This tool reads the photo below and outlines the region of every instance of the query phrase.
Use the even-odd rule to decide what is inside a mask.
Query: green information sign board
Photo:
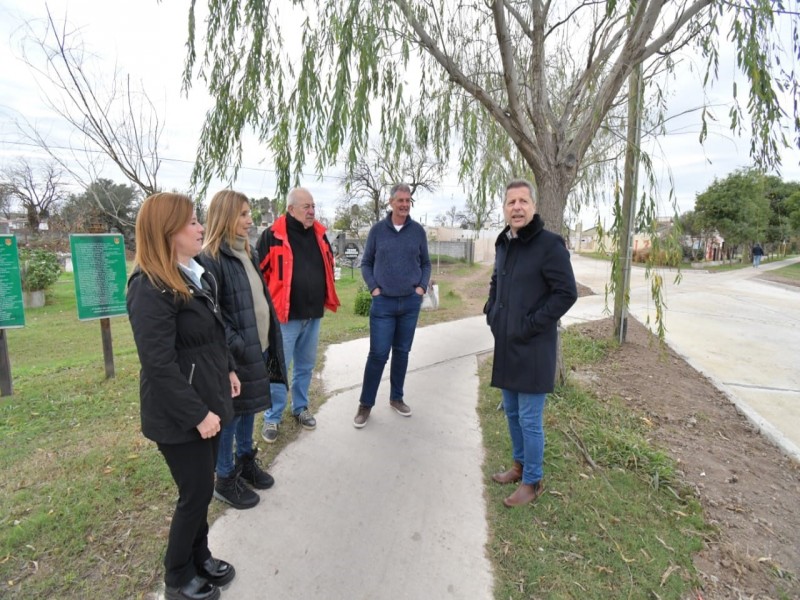
[[[12,235],[0,235],[0,328],[16,328],[25,326],[23,298],[21,284],[19,259],[16,238]]]
[[[119,234],[71,234],[70,241],[75,282],[78,316],[79,320],[92,320],[127,314],[125,292],[127,276],[123,236]]]

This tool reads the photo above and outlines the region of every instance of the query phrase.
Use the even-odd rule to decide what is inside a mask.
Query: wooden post
[[[100,321],[103,350],[106,378],[110,379],[115,377],[111,330],[110,322],[110,318],[101,318]]]
[[[13,384],[11,376],[11,372],[10,359],[8,350],[6,333],[5,329],[0,328],[0,396],[11,396],[13,393]]]

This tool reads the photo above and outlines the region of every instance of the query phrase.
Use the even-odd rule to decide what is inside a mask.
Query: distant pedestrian
[[[128,283],[127,302],[128,313],[140,362],[140,394],[142,433],[156,443],[178,488],[178,500],[171,520],[164,562],[167,599],[216,600],[221,595],[218,587],[230,583],[236,571],[229,563],[213,558],[208,547],[208,509],[214,490],[214,472],[221,431],[233,418],[232,397],[239,395],[240,385],[226,341],[226,330],[217,303],[217,284],[193,258],[201,251],[204,229],[196,217],[194,205],[189,197],[172,193],[157,193],[145,199],[138,213],[135,230],[136,242],[135,266]]]
[[[422,226],[409,216],[413,202],[408,184],[399,183],[391,187],[389,203],[391,209],[386,218],[375,224],[369,232],[361,263],[362,275],[372,295],[369,319],[370,329],[370,348],[365,368],[359,406],[354,421],[355,428],[364,428],[375,403],[381,378],[391,350],[389,405],[400,415],[410,417],[413,411],[404,401],[404,382],[410,353],[423,297],[429,284],[431,271],[426,234]]]
[[[249,230],[253,225],[248,198],[242,193],[224,189],[213,196],[208,209],[206,240],[198,260],[218,284],[219,302],[226,327],[228,345],[241,383],[241,393],[233,402],[235,418],[221,430],[214,497],[238,509],[248,509],[258,504],[260,497],[244,483],[258,490],[269,489],[274,483],[273,477],[261,468],[256,460],[257,449],[253,443],[254,415],[270,406],[270,382],[284,388],[287,380],[280,328],[270,297],[260,271],[255,253],[249,242]]]
[[[752,249],[753,267],[758,268],[764,254],[764,250],[759,243],[756,243]]]
[[[298,187],[288,193],[286,213],[261,234],[257,246],[261,271],[277,311],[283,342],[283,351],[287,368],[291,367],[291,408],[294,418],[304,429],[313,430],[316,426],[316,420],[309,409],[308,393],[316,360],[321,321],[326,308],[335,312],[340,304],[335,288],[333,251],[326,234],[326,229],[315,217],[315,205],[313,197],[307,189]],[[278,430],[287,402],[287,388],[282,385],[273,385],[271,389],[272,405],[264,414],[262,437],[267,443],[274,443],[278,436]]]
[[[543,492],[543,465],[544,445],[543,416],[546,394],[553,391],[556,373],[558,321],[577,300],[577,291],[568,251],[562,237],[544,229],[544,223],[536,211],[536,203],[532,184],[523,180],[513,180],[507,185],[503,210],[507,226],[497,238],[495,264],[490,284],[489,298],[484,309],[495,340],[491,385],[502,390],[503,402],[512,444],[513,464],[509,470],[494,474],[491,479],[502,484],[521,482],[519,486],[503,503],[508,507],[522,505],[537,499]]]

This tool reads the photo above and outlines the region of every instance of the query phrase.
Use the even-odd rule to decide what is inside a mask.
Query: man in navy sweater
[[[369,232],[361,263],[362,275],[372,295],[370,314],[370,348],[365,369],[358,411],[354,419],[354,426],[361,429],[365,426],[375,401],[383,370],[391,352],[389,404],[399,415],[411,417],[411,409],[404,401],[404,382],[411,348],[423,297],[429,284],[431,268],[425,231],[420,224],[409,217],[412,204],[411,191],[407,184],[399,183],[391,187],[389,203],[391,209],[386,218],[375,224]]]

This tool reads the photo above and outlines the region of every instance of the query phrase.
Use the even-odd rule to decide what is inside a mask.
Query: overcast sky
[[[164,161],[159,176],[159,184],[166,189],[187,190],[198,137],[209,101],[201,82],[196,83],[187,100],[179,92],[185,54],[188,2],[143,0],[121,2],[109,0],[51,0],[48,4],[56,20],[67,18],[72,27],[79,29],[88,50],[96,55],[93,65],[99,75],[109,77],[116,70],[139,81],[154,102],[165,127],[159,148]],[[20,156],[37,156],[39,151],[21,138],[15,123],[23,116],[57,144],[69,144],[68,133],[43,104],[40,91],[30,70],[19,58],[24,22],[45,18],[45,3],[40,0],[0,0],[0,157],[0,168]],[[672,134],[645,143],[651,149],[657,145],[668,159],[675,182],[675,191],[681,212],[693,208],[695,195],[705,189],[715,177],[722,178],[735,169],[749,165],[749,139],[732,139],[725,123],[727,108],[717,110],[721,122],[703,147],[698,143],[699,117],[696,113],[670,123]],[[244,167],[233,187],[252,197],[273,196],[275,189],[275,179],[265,150],[252,143],[245,145]],[[464,194],[454,178],[450,178],[433,194],[420,194],[414,209],[415,218],[432,224],[436,215],[455,205],[460,209],[464,203]],[[684,70],[671,84],[670,112],[677,113],[698,105],[702,97],[697,84],[696,66],[685,60],[680,69]],[[332,170],[321,180],[310,170],[303,183],[311,189],[324,216],[332,219],[340,192],[338,188],[340,173]],[[722,57],[721,76],[727,82],[708,93],[709,103],[729,103],[732,65]],[[800,180],[800,153],[795,149],[784,152],[782,175],[786,180]],[[664,178],[661,213],[670,214],[667,202],[666,166],[658,164],[658,174]],[[599,210],[592,207],[581,211],[584,229],[592,225]],[[122,175],[109,167],[106,177],[123,182]],[[601,205],[599,215],[607,220],[608,210]],[[224,182],[213,182],[211,192],[223,186]]]

